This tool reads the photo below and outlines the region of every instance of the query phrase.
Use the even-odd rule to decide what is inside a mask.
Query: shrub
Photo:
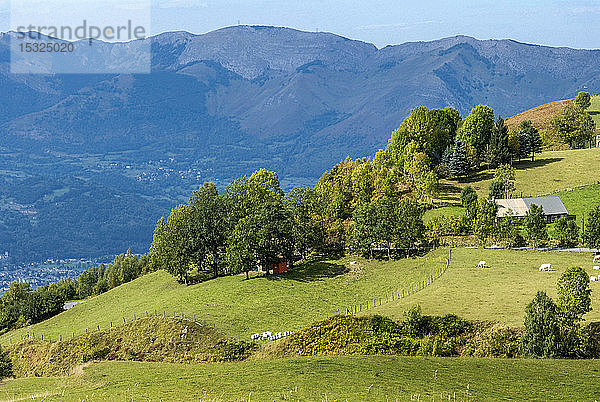
[[[418,350],[418,355],[423,356],[442,357],[446,357],[451,356],[456,354],[455,347],[457,342],[454,338],[446,339],[436,336],[428,335],[420,340],[420,346]]]
[[[519,356],[519,349],[522,333],[519,329],[511,328],[497,323],[493,324],[481,325],[474,336],[467,343],[464,354],[477,357],[488,357],[511,358]]]
[[[13,376],[12,363],[11,359],[10,358],[7,353],[3,351],[1,347],[0,348],[0,380]]]
[[[254,344],[244,341],[238,341],[231,339],[223,339],[218,341],[213,350],[206,358],[201,358],[204,360],[214,362],[223,362],[240,361],[249,357],[251,353],[256,347]]]
[[[451,337],[455,337],[463,334],[471,328],[471,323],[453,314],[449,314],[439,317],[434,317],[431,321],[430,327],[430,332],[434,331],[441,336],[446,338]]]
[[[415,305],[408,310],[405,314],[404,325],[404,329],[407,334],[412,337],[419,337],[423,336],[427,334],[429,330],[429,321],[428,317],[422,316],[420,305]]]
[[[581,331],[583,344],[583,351],[584,357],[589,359],[593,358],[595,359],[600,357],[600,322],[593,322],[583,327]]]

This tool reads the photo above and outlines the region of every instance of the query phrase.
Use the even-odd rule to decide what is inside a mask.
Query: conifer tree
[[[503,120],[500,116],[496,122],[492,131],[488,153],[490,167],[494,168],[502,164],[507,164],[511,162],[511,153],[508,140],[509,139],[508,132],[508,128]]]
[[[457,135],[449,160],[448,169],[452,176],[457,177],[464,176],[468,173],[469,169],[469,165],[464,144],[461,139]]]

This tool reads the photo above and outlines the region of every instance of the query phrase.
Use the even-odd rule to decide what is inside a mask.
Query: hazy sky
[[[498,39],[509,38],[524,42],[580,48],[600,48],[600,0],[489,1],[485,0],[452,1],[438,0],[396,1],[387,0],[377,1],[305,0],[295,1],[255,0],[152,0],[152,33],[177,30],[184,30],[196,33],[203,33],[226,26],[240,24],[256,24],[284,26],[313,31],[318,29],[373,43],[379,47],[408,41],[431,40],[461,34],[483,39],[493,38]],[[0,0],[0,30],[5,31],[9,28],[10,9],[8,0]],[[78,0],[79,7],[88,7],[91,14],[104,12],[93,8],[97,1]],[[119,0],[119,8],[128,9],[135,0]],[[69,7],[60,6],[65,0],[56,0],[57,14]],[[46,4],[53,4],[55,0],[45,0]]]

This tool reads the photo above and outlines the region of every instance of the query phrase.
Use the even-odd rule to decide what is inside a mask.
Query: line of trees
[[[274,264],[285,261],[292,263],[296,254],[305,257],[309,251],[320,249],[326,241],[323,221],[323,209],[315,190],[310,188],[296,188],[287,195],[283,192],[276,174],[262,169],[246,177],[231,182],[226,188],[224,194],[219,193],[214,183],[205,183],[201,189],[194,193],[188,204],[176,207],[167,219],[161,219],[156,227],[150,253],[151,265],[167,270],[185,284],[192,280],[204,280],[224,274],[245,273],[260,267],[268,271]]]
[[[132,280],[148,272],[151,267],[147,256],[138,257],[133,255],[129,249],[128,252],[117,256],[112,264],[92,267],[82,273],[75,279],[65,279],[58,282],[32,289],[29,283],[13,282],[6,293],[0,297],[0,334],[9,330],[19,328],[45,320],[61,312],[65,303],[70,300],[78,300],[103,293],[115,287]]]

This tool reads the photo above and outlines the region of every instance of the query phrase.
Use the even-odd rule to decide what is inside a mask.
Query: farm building
[[[568,211],[558,196],[545,196],[543,197],[532,197],[512,199],[498,199],[494,201],[498,204],[497,218],[501,219],[511,210],[514,217],[524,217],[530,209],[531,205],[534,204],[542,207],[548,223],[552,223],[562,217],[568,217]]]

